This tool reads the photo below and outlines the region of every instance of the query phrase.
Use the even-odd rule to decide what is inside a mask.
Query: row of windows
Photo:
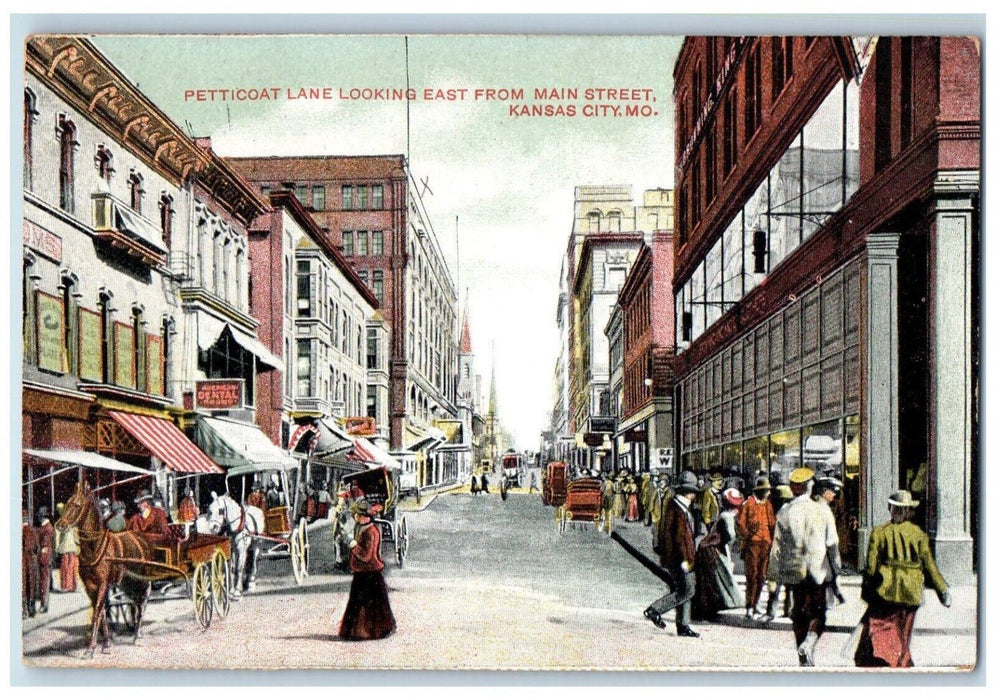
[[[126,321],[121,321],[110,291],[103,290],[96,301],[96,310],[86,308],[80,302],[79,283],[77,275],[67,271],[63,272],[57,295],[48,294],[36,288],[37,272],[34,257],[28,256],[24,259],[22,327],[24,361],[50,373],[77,376],[83,380],[115,385],[157,395],[169,395],[168,362],[172,335],[176,332],[173,318],[164,317],[158,334],[149,332],[144,307],[137,302],[133,304]]]
[[[359,270],[358,275],[363,283],[370,288],[379,305],[383,307],[384,301],[384,271],[379,269],[371,271],[363,270]]]
[[[701,220],[704,208],[714,200],[718,191],[719,164],[724,180],[737,164],[739,145],[739,91],[733,85],[724,97],[721,109],[723,119],[722,132],[714,122],[705,136],[701,153],[694,155],[687,169],[688,177],[679,194],[681,201],[679,207],[679,244],[686,240],[687,235]],[[759,38],[748,51],[744,60],[743,131],[744,142],[748,143],[760,127],[763,116],[763,106],[761,40]],[[704,76],[698,63],[692,73],[691,98],[686,90],[679,102],[677,113],[677,132],[681,150],[689,143],[700,115],[704,98],[710,90],[715,73],[711,69]],[[773,103],[783,93],[793,74],[794,68],[794,37],[770,37],[771,65],[769,98]],[[710,38],[706,64],[715,63],[714,38]],[[724,38],[724,57],[731,48],[730,38]],[[721,133],[722,142],[720,155],[716,144],[717,133]],[[807,49],[811,42],[811,37],[806,37]],[[717,162],[721,154],[722,162]]]
[[[379,210],[384,208],[383,185],[343,185],[341,189],[342,197],[342,210]],[[268,196],[275,187],[281,189],[292,188],[297,199],[305,206],[314,211],[327,211],[326,190],[325,185],[314,185],[300,184],[292,185],[282,184],[278,186],[270,185],[261,185],[261,192],[264,197]]]
[[[311,339],[298,339],[296,345],[296,356],[294,377],[297,398],[312,398],[316,397],[329,401],[343,401],[346,413],[354,416],[363,404],[361,399],[364,382],[353,378],[347,373],[336,368],[329,360],[329,348],[321,343],[317,343],[318,350],[317,357],[315,351],[316,340]],[[321,372],[319,368],[327,365],[328,372]],[[290,391],[291,386],[288,380],[285,390]],[[288,372],[288,379],[292,375]]]
[[[341,306],[332,293],[333,284],[327,273],[328,269],[315,261],[300,258],[297,262],[296,279],[296,310],[297,318],[316,318],[324,321],[331,331],[331,343],[347,356],[354,357],[356,362],[360,363],[362,324],[358,322],[354,324],[354,320]]]
[[[383,230],[369,231],[359,230],[361,231],[342,231],[342,244],[343,255],[347,257],[358,256],[380,256],[384,254],[384,234]]]
[[[58,174],[59,180],[59,206],[64,212],[76,214],[77,195],[76,191],[77,171],[76,155],[79,148],[78,127],[64,114],[59,114],[56,121],[56,131],[59,144]],[[34,125],[39,115],[36,96],[32,90],[24,89],[23,138],[23,167],[24,187],[31,191],[34,187]],[[145,192],[144,176],[131,167],[127,179],[128,206],[138,214],[143,214],[143,203]],[[112,150],[106,144],[97,144],[92,160],[101,180],[110,183],[116,170],[114,166],[115,160]],[[174,212],[172,195],[162,192],[158,201],[162,236],[167,249],[171,246],[172,220]]]
[[[858,186],[858,100],[856,83],[841,81],[831,92],[743,207],[727,225],[723,233],[678,292],[676,304],[681,320],[678,342],[692,342],[721,317],[727,309],[753,289],[784,259],[824,225],[835,212],[845,205]]]

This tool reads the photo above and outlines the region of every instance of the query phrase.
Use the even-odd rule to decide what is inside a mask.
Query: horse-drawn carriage
[[[153,584],[147,602],[187,598],[192,600],[195,617],[203,628],[209,627],[215,614],[222,620],[228,615],[232,598],[231,543],[229,537],[195,532],[187,527],[172,525],[173,540],[152,544],[153,560],[122,558],[114,558],[114,562],[126,565],[130,576],[143,579]],[[136,601],[118,585],[109,590],[107,598],[107,610],[112,622],[125,625],[131,631],[136,631],[139,615]]]
[[[239,573],[247,573],[250,579],[254,579],[256,558],[273,559],[289,559],[295,581],[301,586],[309,574],[310,544],[306,519],[302,515],[295,524],[293,514],[301,512],[301,491],[294,478],[296,469],[288,468],[261,467],[252,464],[230,468],[225,476],[229,492],[217,497],[209,507],[210,514],[208,520],[212,531],[231,534],[238,551],[240,563]],[[239,487],[238,493],[246,494],[250,484],[261,485],[266,482],[265,505],[261,507],[248,505],[248,499],[244,494],[242,505],[230,496],[235,485]]]
[[[393,544],[395,558],[399,566],[403,567],[408,555],[408,531],[406,518],[399,513],[398,505],[399,495],[399,471],[380,467],[354,473],[347,477],[347,481],[353,485],[354,491],[350,494],[351,498],[362,498],[372,505],[380,505],[380,511],[372,520],[381,528],[382,542],[389,542]],[[352,539],[351,520],[347,515],[348,511],[345,505],[340,505],[332,518],[332,532],[333,548],[337,562],[342,565],[348,556],[347,542]]]
[[[565,501],[567,494],[568,470],[566,463],[557,461],[548,463],[542,473],[541,497],[544,505],[561,506]]]
[[[558,529],[562,534],[566,529],[568,523],[593,523],[600,529],[604,528],[606,532],[611,532],[611,510],[603,508],[603,499],[602,482],[598,478],[587,478],[573,479],[566,485],[566,493],[563,503],[557,506],[555,517]]]
[[[86,481],[79,481],[55,526],[59,529],[77,527],[80,544],[80,575],[91,603],[92,612],[90,640],[86,652],[92,656],[99,630],[103,630],[105,648],[110,642],[110,620],[122,621],[138,638],[146,605],[151,600],[191,598],[196,620],[203,627],[208,628],[215,614],[223,619],[229,611],[231,596],[231,544],[228,537],[192,532],[188,525],[170,526],[170,532],[154,536],[132,531],[112,532],[106,527],[98,507],[95,493]]]

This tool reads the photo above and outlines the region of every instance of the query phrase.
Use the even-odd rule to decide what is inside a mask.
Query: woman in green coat
[[[913,667],[910,645],[916,612],[922,603],[922,591],[925,584],[934,589],[943,605],[951,607],[951,594],[933,559],[926,533],[909,520],[918,504],[909,491],[901,490],[889,497],[890,522],[874,528],[869,539],[866,568],[863,575],[862,597],[869,605],[860,623],[863,627],[854,659],[858,667]]]

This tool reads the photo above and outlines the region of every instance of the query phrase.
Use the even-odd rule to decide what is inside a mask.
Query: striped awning
[[[353,448],[347,455],[347,459],[353,461],[369,463],[380,463],[376,455],[364,445],[367,441],[362,438],[354,438]]]
[[[115,411],[109,411],[110,416],[172,471],[187,473],[224,473],[224,471],[199,449],[172,423],[164,419]]]

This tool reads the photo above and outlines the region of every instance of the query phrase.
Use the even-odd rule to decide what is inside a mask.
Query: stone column
[[[930,212],[932,272],[931,338],[934,367],[932,416],[933,424],[932,459],[934,466],[930,487],[934,500],[936,529],[935,552],[938,566],[949,583],[971,582],[973,542],[971,535],[971,519],[977,515],[972,512],[970,492],[973,461],[972,442],[972,334],[972,263],[977,252],[973,248],[973,219],[977,214],[972,200],[979,187],[979,175],[977,171],[942,174],[935,184],[935,198]]]
[[[859,565],[864,565],[870,528],[889,520],[887,497],[899,487],[898,450],[898,250],[900,234],[891,231],[868,234],[866,248],[865,308],[863,425],[862,430],[865,445],[864,486],[864,504],[859,525]]]

